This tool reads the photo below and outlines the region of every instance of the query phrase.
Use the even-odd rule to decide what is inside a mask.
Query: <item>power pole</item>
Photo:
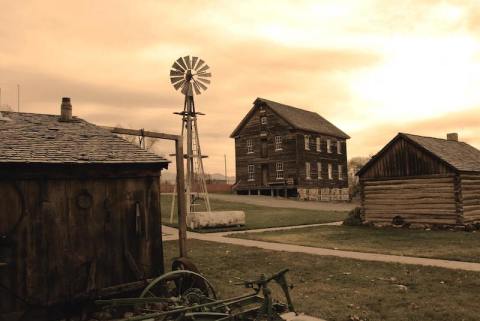
[[[20,112],[20,86],[21,85],[17,84],[17,112]]]
[[[226,154],[224,154],[224,158],[225,174],[225,183],[228,184],[227,169],[227,165]]]

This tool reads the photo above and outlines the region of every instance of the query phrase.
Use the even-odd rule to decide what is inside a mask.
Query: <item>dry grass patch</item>
[[[215,200],[211,200],[211,204],[212,210],[229,211],[243,210],[246,214],[246,226],[240,228],[226,229],[229,230],[234,230],[257,229],[273,227],[293,226],[341,221],[347,216],[347,212],[325,211],[319,211],[302,209],[288,208],[275,208],[248,204]],[[177,225],[175,209],[174,220],[170,225],[171,199],[171,195],[162,195],[161,201],[162,219],[163,224],[173,226]],[[210,229],[202,231],[216,232],[221,230],[220,229]],[[201,207],[197,210],[201,211],[205,209]]]
[[[238,281],[234,277],[250,279],[262,273],[273,273],[287,266],[291,269],[288,278],[295,286],[292,292],[294,303],[299,311],[330,320],[344,321],[349,320],[420,320],[424,321],[435,320],[478,320],[478,299],[480,284],[480,273],[389,263],[370,262],[331,257],[321,257],[297,253],[277,252],[231,245],[192,240],[188,244],[190,249],[189,256],[213,284],[223,298],[241,294],[247,290],[232,284]],[[178,253],[176,242],[165,242],[165,252],[167,264]]]
[[[365,252],[399,255],[444,259],[471,262],[480,262],[480,232],[426,230],[415,230],[392,228],[381,228],[346,226],[321,226],[308,228],[257,233],[244,233],[231,236],[234,237],[273,242],[285,243],[315,247]]]

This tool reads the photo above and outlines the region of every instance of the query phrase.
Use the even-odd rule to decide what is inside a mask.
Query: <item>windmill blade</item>
[[[201,92],[198,85],[197,84],[195,80],[193,82],[193,87],[195,91],[196,94],[199,95],[201,94]]]
[[[179,81],[184,80],[184,77],[171,77],[170,79],[172,84],[174,84],[178,82]]]
[[[181,67],[177,62],[174,62],[174,65],[173,63],[172,68],[182,72],[185,72],[185,68]]]
[[[170,76],[173,77],[178,76],[182,76],[182,77],[184,76],[184,72],[177,70],[171,70],[170,72]]]
[[[177,90],[184,85],[186,81],[184,80],[181,81],[175,84],[174,85],[175,90]]]
[[[207,65],[204,66],[198,70],[197,69],[197,73],[207,72],[205,71],[208,70],[210,67]]]
[[[192,68],[194,71],[196,63],[198,61],[198,57],[192,57]]]
[[[192,69],[191,66],[190,56],[187,56],[183,57],[184,60],[188,68],[188,69]]]
[[[187,67],[184,62],[182,58],[182,57],[179,58],[175,61],[183,67],[183,70],[186,70],[187,68]]]
[[[198,80],[206,84],[210,84],[210,80],[202,78],[197,78]]]
[[[211,77],[212,74],[210,73],[198,73],[197,75],[200,77]]]
[[[201,59],[200,59],[197,65],[195,70],[197,71],[201,66],[205,64],[205,62]]]
[[[204,90],[204,91],[207,90],[207,87],[203,84],[197,80],[194,80],[195,84],[197,84],[200,88]]]

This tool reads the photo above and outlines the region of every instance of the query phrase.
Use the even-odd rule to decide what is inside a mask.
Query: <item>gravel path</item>
[[[407,264],[429,266],[451,269],[456,269],[480,272],[480,263],[475,263],[455,261],[404,256],[370,253],[347,251],[313,247],[295,245],[251,240],[234,238],[230,238],[223,233],[200,233],[188,232],[186,237],[193,239],[230,244],[251,247],[255,247],[269,250],[311,254],[321,256],[331,256],[361,260]],[[165,226],[162,226],[165,241],[178,239],[178,234],[177,229]]]
[[[230,202],[242,203],[268,207],[289,208],[293,208],[314,210],[335,211],[349,211],[360,204],[354,202],[350,203],[338,202],[339,203],[331,202],[301,201],[274,197],[251,195],[218,194],[210,193],[209,196],[212,199]]]

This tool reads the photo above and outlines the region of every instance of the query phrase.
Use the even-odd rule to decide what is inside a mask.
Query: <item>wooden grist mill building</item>
[[[370,222],[402,225],[406,223],[458,225],[471,224],[480,221],[480,151],[464,142],[458,142],[458,134],[448,134],[446,139],[434,138],[400,133],[391,141],[357,173],[359,177],[362,190],[362,207],[365,220]]]
[[[278,196],[297,196],[301,199],[320,200],[324,201],[349,199],[347,173],[347,146],[346,142],[350,137],[317,113],[279,103],[261,98],[256,98],[254,105],[232,133],[230,137],[235,139],[236,177],[235,191],[239,194],[252,194]]]
[[[30,307],[50,309],[51,314],[66,307],[61,304],[69,303],[109,289],[111,294],[115,292],[115,286],[146,279],[164,273],[160,209],[160,188],[159,181],[161,170],[167,168],[168,161],[120,138],[108,131],[71,115],[70,99],[64,98],[62,102],[61,116],[27,113],[1,112],[0,125],[0,320],[19,311],[28,311]]]

